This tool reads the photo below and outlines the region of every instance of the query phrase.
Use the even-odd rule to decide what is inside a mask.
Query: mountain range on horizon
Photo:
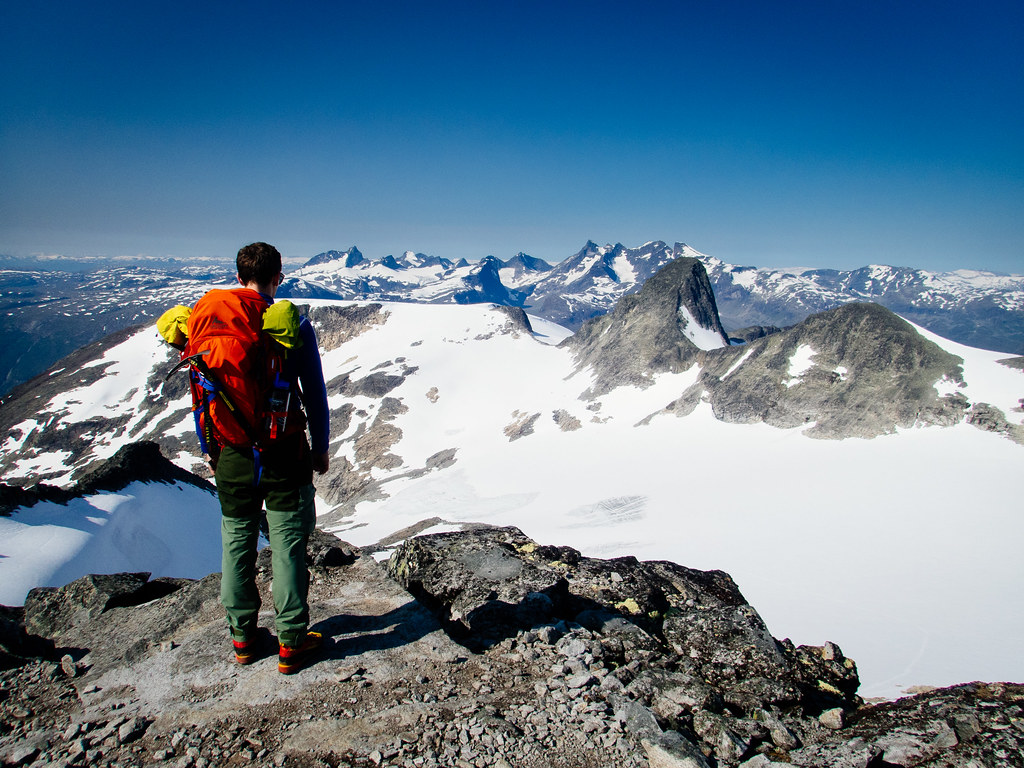
[[[577,253],[554,265],[521,253],[505,261],[490,256],[473,263],[414,253],[368,260],[356,247],[318,254],[287,274],[281,297],[443,303],[493,303],[515,306],[576,331],[587,319],[609,311],[622,296],[633,293],[660,268],[680,255],[700,259],[708,272],[724,327],[733,338],[745,340],[796,323],[813,313],[851,302],[872,301],[940,335],[970,346],[1024,355],[1024,277],[974,271],[940,272],[874,265],[850,271],[816,269],[797,272],[730,265],[680,243],[670,246],[657,240],[636,248],[588,243]],[[172,268],[118,267],[83,273],[0,268],[0,393],[27,380],[66,354],[109,333],[158,315],[170,303],[193,303],[209,286],[234,283],[231,268],[214,264],[187,266],[175,263]]]

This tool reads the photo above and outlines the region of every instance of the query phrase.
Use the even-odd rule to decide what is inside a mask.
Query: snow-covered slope
[[[44,501],[0,519],[0,605],[21,605],[30,588],[41,586],[61,586],[90,573],[149,572],[154,577],[200,578],[221,570],[219,509],[213,493],[191,485],[135,482],[118,491],[92,493],[63,504]]]
[[[465,521],[518,526],[536,540],[569,544],[591,555],[669,559],[689,566],[729,571],[776,635],[812,643],[834,638],[860,665],[864,695],[889,695],[913,684],[945,684],[971,679],[1024,679],[1024,615],[1015,608],[1024,567],[1016,551],[1024,529],[1017,485],[1024,447],[961,419],[954,426],[899,428],[875,439],[811,440],[796,428],[719,422],[705,402],[682,418],[669,406],[702,377],[702,364],[654,375],[641,386],[617,386],[596,399],[579,399],[595,382],[591,368],[579,368],[571,346],[556,346],[569,332],[533,317],[534,336],[514,316],[487,305],[343,304],[313,300],[333,409],[332,473],[318,482],[320,524],[358,545],[374,544],[407,527],[435,529]],[[199,466],[191,434],[184,391],[161,379],[174,358],[149,328],[119,339],[71,371],[56,372],[38,387],[34,416],[8,415],[18,403],[6,403],[0,417],[15,418],[0,453],[5,480],[67,482],[72,461],[82,470],[129,440],[160,438],[165,454],[192,470]],[[89,499],[66,509],[35,506],[4,520],[0,563],[12,573],[35,569],[36,577],[18,577],[19,588],[69,575],[67,562],[104,564],[103,570],[160,570],[129,545],[152,536],[173,552],[164,561],[195,564],[186,551],[216,539],[217,501],[202,493],[178,506],[195,516],[175,524],[190,535],[178,543],[145,523],[128,528],[129,513],[144,520],[156,507],[133,492]],[[1024,372],[997,362],[1002,356],[931,339],[963,360],[963,381],[935,381],[947,394],[997,406],[1011,425],[1021,425]],[[815,376],[819,350],[796,347],[781,375],[794,382]],[[699,355],[734,354],[716,378],[739,376],[757,357],[735,348]],[[14,546],[13,529],[24,543],[52,533],[62,548],[40,564],[37,544]],[[835,381],[853,375],[836,369]]]

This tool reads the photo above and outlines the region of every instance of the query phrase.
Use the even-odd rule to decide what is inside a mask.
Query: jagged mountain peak
[[[303,264],[303,268],[330,264],[350,268],[356,266],[364,261],[364,256],[355,245],[344,251],[331,250],[317,255],[313,257]]]
[[[504,263],[508,267],[521,267],[537,271],[546,271],[551,269],[552,265],[542,259],[534,257],[522,252],[520,252]]]
[[[874,264],[851,270],[821,269],[788,270],[732,266],[716,259],[704,258],[714,283],[723,321],[730,328],[758,325],[791,325],[812,314],[849,302],[872,301],[883,305],[900,315],[942,336],[971,346],[1017,353],[1024,350],[1024,277],[981,272],[934,272],[906,267]]]
[[[727,346],[728,341],[719,319],[707,273],[698,258],[681,257],[671,261],[645,283],[638,293],[624,296],[610,313],[588,321],[574,337],[562,343],[574,351],[578,370],[589,367],[594,373],[595,379],[586,396],[593,398],[622,385],[648,386],[659,371],[680,372],[690,367],[702,351]]]

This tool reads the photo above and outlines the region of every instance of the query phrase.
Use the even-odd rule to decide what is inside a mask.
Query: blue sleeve
[[[314,454],[327,453],[329,439],[329,412],[326,390],[318,344],[314,330],[307,318],[303,317],[298,331],[303,344],[290,355],[295,361],[311,438],[311,448]]]

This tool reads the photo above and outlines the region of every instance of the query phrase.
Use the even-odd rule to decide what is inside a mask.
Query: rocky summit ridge
[[[146,573],[87,576],[64,587],[34,589],[22,609],[0,609],[0,758],[6,766],[339,766],[590,768],[613,766],[672,768],[816,766],[1019,766],[1024,745],[1024,686],[1006,683],[969,683],[891,702],[866,704],[857,696],[857,667],[836,645],[800,646],[773,638],[727,574],[626,557],[607,560],[585,557],[571,547],[540,545],[513,528],[465,526],[463,530],[408,538],[383,562],[321,531],[311,539],[311,621],[328,639],[323,653],[301,672],[286,679],[275,670],[271,611],[261,613],[267,655],[249,667],[233,664],[218,598],[219,573],[200,580],[150,579]],[[265,606],[271,604],[268,548],[260,554],[258,582]]]

